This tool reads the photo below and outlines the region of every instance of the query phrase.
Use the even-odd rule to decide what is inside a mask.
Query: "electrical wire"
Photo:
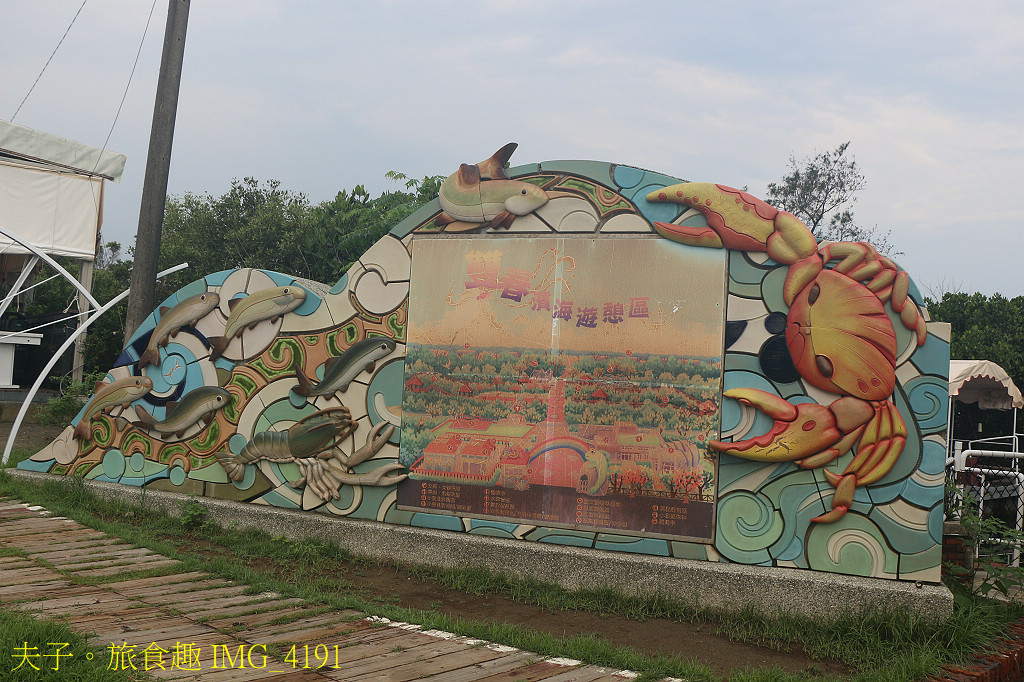
[[[83,0],[82,4],[79,8],[65,32],[43,67],[42,69],[10,120],[13,123],[20,110],[29,97],[58,50],[71,29],[88,0]]]
[[[93,170],[94,174],[102,159],[102,156],[106,149],[120,115],[136,70],[155,8],[157,0],[153,0],[136,55],[127,83],[110,128],[98,155]],[[92,196],[94,203],[94,208],[98,211],[100,206],[94,189]],[[98,248],[102,249],[102,245]]]
[[[144,44],[155,8],[157,0],[153,0],[149,14],[135,59],[123,94],[110,129],[104,142],[93,170],[95,171],[98,166],[103,153],[106,149],[122,109],[136,69]]]

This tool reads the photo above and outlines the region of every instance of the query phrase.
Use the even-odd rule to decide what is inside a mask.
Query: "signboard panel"
[[[725,256],[721,251],[677,249],[663,240],[639,238],[601,240],[546,237],[527,239],[420,239],[413,242],[409,332],[404,381],[401,463],[410,469],[410,478],[398,486],[398,505],[403,509],[617,533],[712,541],[716,468],[705,447],[719,429],[724,328]]]

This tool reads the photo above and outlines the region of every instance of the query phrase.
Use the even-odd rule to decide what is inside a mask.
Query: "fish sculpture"
[[[81,418],[73,431],[73,438],[84,439],[91,435],[91,422],[93,418],[109,408],[120,405],[126,407],[133,402],[146,395],[153,389],[153,381],[147,377],[137,376],[132,376],[108,383],[97,382],[94,389],[94,396],[87,405]]]
[[[286,286],[276,287],[260,290],[240,299],[233,299],[228,302],[230,313],[226,323],[224,335],[210,338],[211,350],[211,359],[215,359],[221,355],[234,337],[238,335],[246,328],[252,329],[261,321],[268,320],[272,323],[289,312],[299,307],[306,298],[306,291],[295,284]]]
[[[296,369],[296,376],[298,383],[294,390],[298,395],[307,397],[332,395],[338,391],[346,391],[351,381],[363,371],[373,371],[376,361],[385,357],[395,350],[396,344],[393,339],[382,337],[371,337],[355,343],[340,356],[329,358],[325,364],[323,381],[315,383],[304,374],[301,367]]]
[[[441,226],[457,221],[476,224],[489,223],[493,227],[509,227],[517,216],[528,215],[548,202],[548,195],[543,189],[530,183],[509,179],[504,167],[517,147],[517,143],[508,143],[488,159],[475,165],[464,164],[443,182],[439,191],[439,200],[443,211],[434,221]]]
[[[194,324],[219,305],[220,299],[218,293],[206,292],[187,298],[171,308],[162,305],[159,310],[160,319],[153,331],[145,350],[139,359],[139,368],[143,369],[151,364],[156,364],[159,360],[159,348],[167,345],[169,339],[175,336],[180,329]]]
[[[164,420],[158,422],[144,407],[136,406],[135,411],[139,420],[147,429],[163,434],[183,435],[190,427],[205,419],[207,424],[212,420],[215,412],[224,407],[231,401],[231,394],[225,389],[218,387],[202,386],[186,394],[180,402],[167,403],[168,414]]]

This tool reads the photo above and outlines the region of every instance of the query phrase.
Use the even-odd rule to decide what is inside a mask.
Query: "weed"
[[[207,508],[192,498],[179,504],[179,519],[182,527],[187,531],[196,531],[204,528],[209,524],[208,512]]]
[[[204,541],[228,548],[227,556],[211,559],[194,552],[194,537],[176,540],[177,545],[159,542],[155,538],[174,537],[186,523],[150,512],[140,515],[140,524],[125,522],[122,505],[71,492],[69,486],[38,486],[11,479],[0,472],[0,491],[42,504],[54,511],[182,561],[181,572],[200,571],[248,585],[260,593],[275,593],[270,599],[298,598],[339,611],[348,609],[537,652],[542,655],[572,658],[603,666],[637,671],[645,681],[670,676],[698,680],[713,679],[709,669],[678,657],[645,655],[630,647],[617,647],[591,635],[559,637],[516,625],[459,619],[433,608],[429,611],[400,607],[396,594],[385,597],[386,603],[331,586],[327,578],[312,578],[294,558],[301,557],[315,564],[336,566],[345,553],[328,543],[314,540],[292,543],[255,530],[226,531],[209,522],[204,528]],[[736,639],[785,649],[797,645],[815,658],[845,661],[855,668],[858,680],[913,680],[930,676],[943,664],[963,664],[1005,632],[1007,624],[1024,614],[1020,606],[969,597],[958,603],[951,618],[944,623],[914,618],[907,614],[878,611],[850,613],[826,624],[782,613],[768,615],[752,611],[731,615],[709,612],[656,595],[645,599],[627,598],[608,590],[571,591],[534,580],[518,580],[477,570],[416,569],[417,577],[479,594],[497,594],[554,610],[587,611],[636,619],[659,618],[696,622]],[[733,679],[750,681],[799,679],[774,669],[737,673]],[[804,679],[821,671],[809,669],[801,673]],[[372,566],[363,559],[356,567]]]
[[[102,647],[94,648],[88,646],[86,636],[71,630],[64,620],[35,618],[27,614],[0,608],[0,651],[6,659],[0,668],[2,679],[33,680],[58,680],[73,679],[85,682],[117,682],[131,680],[148,679],[135,670],[127,671],[108,669],[109,655]],[[19,651],[24,653],[24,662],[19,657]]]
[[[39,422],[44,425],[62,426],[69,424],[78,414],[87,401],[89,396],[94,392],[95,384],[106,377],[106,372],[86,375],[81,382],[73,382],[71,376],[55,377],[50,378],[60,382],[60,395],[51,399],[39,409]]]
[[[1024,547],[1024,532],[1010,527],[998,517],[978,514],[979,506],[977,498],[947,481],[946,492],[947,514],[959,520],[966,533],[966,540],[974,547],[984,548],[974,561],[980,580],[975,580],[974,572],[962,566],[951,564],[945,566],[947,573],[957,577],[967,577],[969,582],[973,583],[973,591],[984,597],[1000,595],[1005,599],[1010,597],[1011,592],[1016,592],[1024,588],[1024,567],[1011,565],[1004,561],[1005,555]],[[954,590],[954,595],[962,595],[962,590]]]

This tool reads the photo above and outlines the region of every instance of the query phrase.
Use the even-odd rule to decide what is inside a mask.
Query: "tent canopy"
[[[126,160],[125,155],[94,147],[48,133],[0,120],[0,155],[19,160],[34,162],[51,166],[57,169],[90,176],[96,176],[116,182],[120,181]]]
[[[28,254],[32,251],[15,241],[21,240],[49,255],[91,260],[95,257],[97,234],[102,220],[103,188],[104,179],[119,181],[125,162],[125,156],[0,120],[0,229],[16,239],[0,236],[0,251],[5,254]]]
[[[1007,409],[1024,407],[1024,398],[1005,370],[996,363],[985,360],[950,360],[949,394],[964,403],[978,403],[982,409]]]

